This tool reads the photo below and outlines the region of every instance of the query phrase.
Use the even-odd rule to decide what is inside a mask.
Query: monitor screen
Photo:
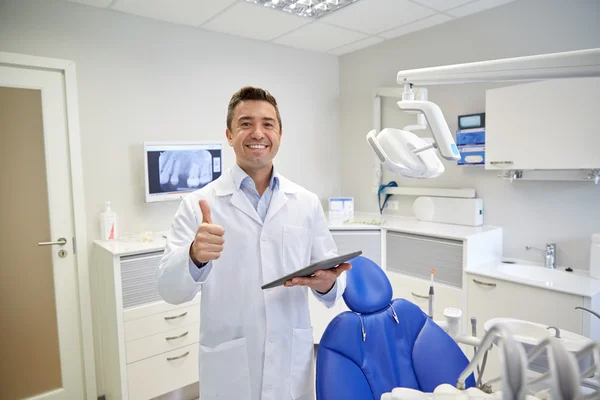
[[[217,142],[145,142],[144,146],[145,168],[146,202],[181,200],[185,194],[200,189],[220,176],[222,169],[222,144]]]

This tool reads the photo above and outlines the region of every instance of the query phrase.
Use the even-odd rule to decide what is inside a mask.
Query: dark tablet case
[[[310,265],[290,274],[284,276],[261,287],[263,290],[282,285],[287,281],[295,277],[307,277],[312,275],[319,270],[327,270],[336,267],[340,264],[348,261],[362,254],[362,251],[358,251],[338,256],[317,262]]]

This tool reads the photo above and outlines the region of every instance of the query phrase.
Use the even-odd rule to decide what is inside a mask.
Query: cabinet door
[[[158,289],[156,277],[156,270],[164,252],[158,250],[157,252],[138,254],[121,257],[120,262],[122,294],[123,307],[125,310],[146,304],[162,301]]]
[[[600,78],[587,78],[543,81],[493,89],[486,91],[486,169],[546,169],[550,170],[600,168],[600,156],[597,151],[589,151],[600,147],[600,137],[597,133],[600,122],[600,114],[597,110],[600,99]]]
[[[419,306],[425,313],[429,313],[429,293],[430,283],[428,280],[412,277],[387,270],[386,273],[393,289],[393,299],[403,298]],[[443,312],[445,308],[461,308],[461,302],[462,290],[451,286],[434,283],[433,319],[436,321],[444,321]]]
[[[435,277],[436,281],[442,283],[460,288],[462,287],[463,260],[463,242],[461,241],[394,232],[388,232],[386,238],[386,270],[429,280],[432,268],[436,270]]]
[[[331,231],[334,240],[338,248],[339,254],[345,254],[360,250],[363,252],[363,256],[373,261],[378,265],[381,266],[381,234],[380,230],[374,231],[356,231],[339,230],[335,231]]]
[[[477,335],[481,339],[484,335],[484,325],[487,320],[494,318],[514,318],[557,327],[579,334],[582,330],[582,316],[574,308],[583,304],[583,299],[579,296],[533,287],[471,274],[467,274],[467,312],[465,317],[469,319],[473,317],[477,318]],[[488,360],[485,368],[484,381],[499,376],[500,364],[497,349],[492,349],[488,356]]]

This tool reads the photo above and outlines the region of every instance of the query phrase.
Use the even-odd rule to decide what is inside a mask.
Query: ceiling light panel
[[[313,19],[317,19],[323,16],[328,15],[350,4],[357,2],[358,0],[245,0],[249,3],[253,3],[261,6],[278,10],[292,14]]]

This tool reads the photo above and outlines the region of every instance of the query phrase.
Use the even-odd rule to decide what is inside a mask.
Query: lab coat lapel
[[[263,224],[258,214],[246,196],[240,188],[236,188],[235,183],[231,174],[231,169],[228,169],[224,175],[223,173],[222,179],[217,187],[216,196],[231,196],[230,204],[244,213],[259,224]]]
[[[231,200],[231,204],[238,209],[246,214],[258,223],[258,224],[263,225],[263,224],[257,212],[241,189],[234,190]]]
[[[265,224],[269,222],[280,209],[285,205],[288,200],[288,197],[286,193],[280,190],[276,190],[273,194],[265,220]]]
[[[283,206],[288,202],[289,196],[297,193],[296,189],[290,181],[279,175],[279,190],[274,191],[271,201],[265,220],[265,224],[270,221]]]

